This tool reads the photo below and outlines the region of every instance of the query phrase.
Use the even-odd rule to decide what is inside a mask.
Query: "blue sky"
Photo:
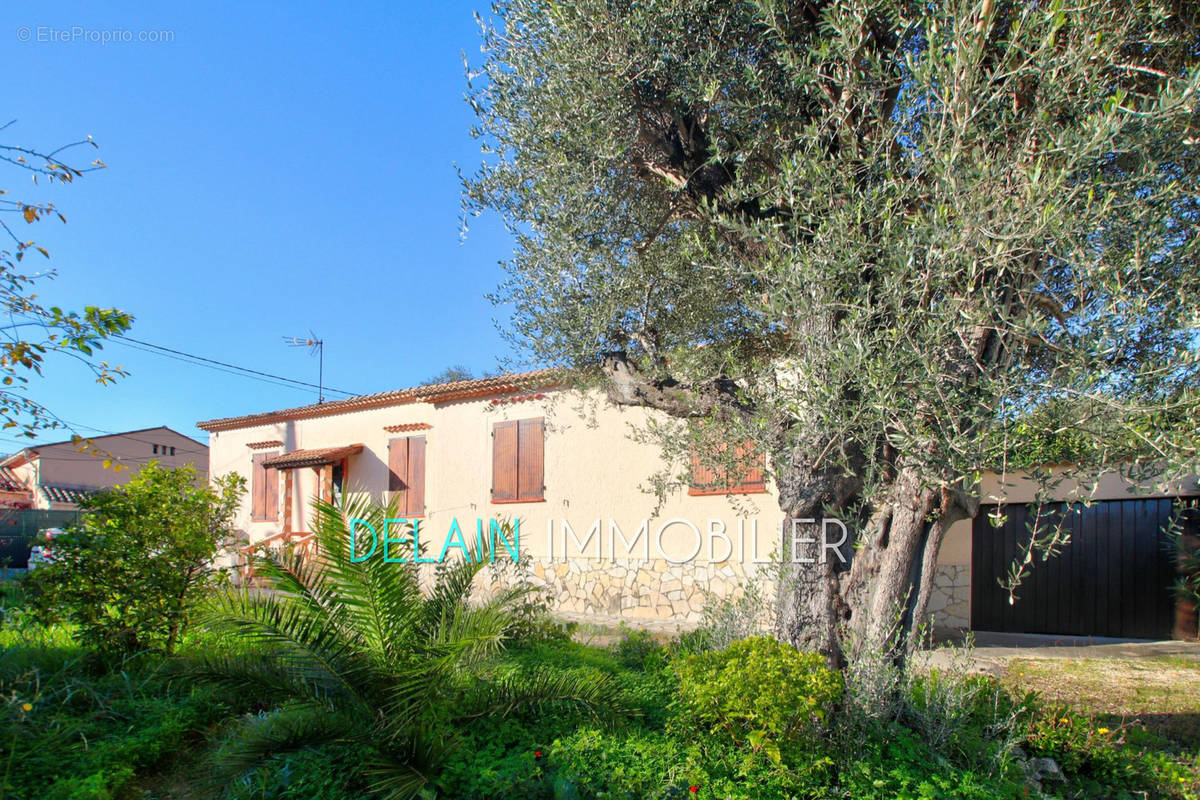
[[[462,53],[477,65],[481,57],[473,10],[487,11],[484,3],[237,4],[64,3],[10,6],[0,33],[10,70],[4,118],[19,121],[2,134],[6,143],[48,148],[91,134],[101,149],[77,151],[81,161],[100,156],[109,167],[66,187],[32,187],[12,169],[0,182],[12,199],[53,201],[69,224],[42,222],[26,229],[53,257],[29,256],[24,265],[56,268],[59,277],[41,288],[42,300],[75,309],[85,304],[120,307],[137,317],[130,335],[152,343],[302,380],[316,380],[317,362],[304,348],[287,348],[281,337],[314,331],[326,341],[326,385],[362,394],[412,385],[458,362],[480,373],[509,353],[492,320],[507,316],[483,297],[502,279],[498,262],[511,251],[511,241],[496,218],[474,220],[465,242],[459,236],[460,189],[454,166],[474,167],[480,156],[470,136]],[[85,367],[62,358],[49,364],[33,395],[83,434],[166,425],[205,441],[196,420],[312,403],[315,391],[276,386],[197,367],[113,343],[104,356],[132,373],[115,386],[97,387]],[[86,31],[172,31],[173,42],[46,41],[76,26]],[[19,448],[10,431],[0,438],[0,452]],[[70,437],[62,430],[45,432],[44,441]]]

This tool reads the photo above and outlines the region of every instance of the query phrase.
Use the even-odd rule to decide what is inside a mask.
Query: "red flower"
[[[535,750],[534,753],[535,757],[540,758],[542,755],[542,751],[540,750]]]
[[[700,787],[696,785],[690,785],[688,789],[690,793],[698,793]]]

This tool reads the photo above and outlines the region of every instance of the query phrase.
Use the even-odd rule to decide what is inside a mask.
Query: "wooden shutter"
[[[734,468],[738,470],[739,481],[734,483],[725,466],[710,467],[704,464],[698,452],[693,448],[691,455],[691,478],[688,493],[694,495],[761,493],[766,491],[765,482],[765,455],[760,453],[754,455],[754,443],[748,442],[738,446],[735,452]],[[726,445],[718,445],[718,457],[726,452]]]
[[[515,502],[518,498],[518,423],[514,421],[495,423],[493,431],[492,498],[493,502]]]
[[[765,453],[756,453],[753,443],[747,441],[736,450],[737,454],[740,482],[731,489],[735,493],[748,493],[765,492]]]
[[[264,489],[263,496],[264,504],[262,518],[269,521],[278,521],[279,501],[278,495],[279,483],[279,476],[277,470],[260,467]],[[267,458],[270,454],[263,454],[263,461]]]
[[[691,453],[691,478],[689,488],[689,494],[703,494],[712,493],[719,489],[716,472],[704,464],[694,446]]]
[[[266,503],[265,469],[261,464],[266,457],[263,453],[252,454],[252,520],[263,520]]]
[[[389,477],[389,484],[388,488],[390,492],[401,492],[407,488],[406,481],[408,473],[408,443],[406,438],[398,438],[389,440],[388,447]]]
[[[425,468],[426,441],[424,436],[415,436],[407,438],[408,452],[408,471],[406,481],[408,488],[406,494],[406,514],[410,516],[423,516],[425,505]]]
[[[517,468],[518,499],[522,501],[542,500],[544,496],[544,421],[539,418],[519,421],[518,463]]]
[[[426,443],[424,435],[391,439],[388,446],[389,476],[389,491],[399,493],[397,512],[407,516],[423,516],[425,504],[425,465]]]

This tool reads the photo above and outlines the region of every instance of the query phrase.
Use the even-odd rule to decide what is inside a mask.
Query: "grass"
[[[510,655],[524,667],[609,674],[621,684],[637,712],[611,730],[580,714],[529,715],[473,727],[440,779],[438,800],[487,800],[624,797],[765,800],[787,797],[890,798],[985,798],[1030,796],[1019,771],[999,773],[926,746],[914,730],[894,723],[852,739],[784,765],[684,719],[678,708],[680,688],[665,636],[581,624],[574,641],[540,640],[512,644]],[[0,761],[0,800],[200,800],[220,793],[200,780],[237,720],[272,708],[270,698],[250,691],[219,691],[176,679],[164,661],[138,657],[114,669],[94,662],[62,625],[41,627],[12,610],[0,624],[1,751],[19,751],[8,776]],[[1110,748],[1084,753],[1066,797],[1159,797],[1200,800],[1200,659],[1168,656],[1135,660],[1018,658],[1009,662],[1002,682],[1015,693],[1038,691],[1047,706],[1068,705],[1085,716],[1078,729],[1112,728]],[[333,748],[285,754],[228,788],[228,800],[353,800],[364,796],[358,754]],[[1057,759],[1082,753],[1075,720],[1044,736]],[[188,634],[175,662],[230,646],[220,636],[199,630]],[[1113,794],[1108,775],[1132,769],[1147,779],[1126,782]],[[0,610],[20,609],[21,597],[0,583]],[[765,682],[749,676],[737,693],[759,691]],[[1070,733],[1065,745],[1050,741]]]
[[[1009,661],[1003,681],[1017,691],[1037,691],[1048,701],[1086,710],[1111,726],[1133,722],[1161,735],[1183,747],[1200,749],[1200,660],[1176,655],[1142,659],[1072,659],[1020,658]]]

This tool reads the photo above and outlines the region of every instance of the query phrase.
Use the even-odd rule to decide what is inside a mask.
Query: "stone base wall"
[[[486,595],[523,580],[546,592],[552,612],[577,620],[593,618],[602,622],[669,622],[691,627],[699,622],[709,596],[726,597],[735,595],[749,577],[743,564],[735,562],[713,563],[701,562],[673,563],[663,560],[570,558],[566,560],[532,561],[518,565],[502,562],[486,567],[476,580],[475,590]],[[432,579],[432,570],[425,568],[423,584]]]
[[[475,590],[485,596],[522,581],[546,592],[552,612],[569,619],[607,623],[627,622],[636,627],[652,627],[661,622],[688,628],[699,622],[710,597],[733,598],[751,581],[762,581],[765,576],[747,572],[745,565],[735,562],[714,563],[692,562],[677,564],[660,559],[603,560],[572,557],[566,560],[524,562],[518,566],[504,561],[488,567],[478,576]],[[966,630],[970,626],[970,566],[938,565],[935,570],[928,611],[932,626],[939,632]],[[432,567],[424,567],[423,583],[432,578]]]
[[[928,607],[928,614],[935,631],[955,631],[969,629],[970,623],[971,568],[964,565],[937,565],[934,571],[933,584]]]

